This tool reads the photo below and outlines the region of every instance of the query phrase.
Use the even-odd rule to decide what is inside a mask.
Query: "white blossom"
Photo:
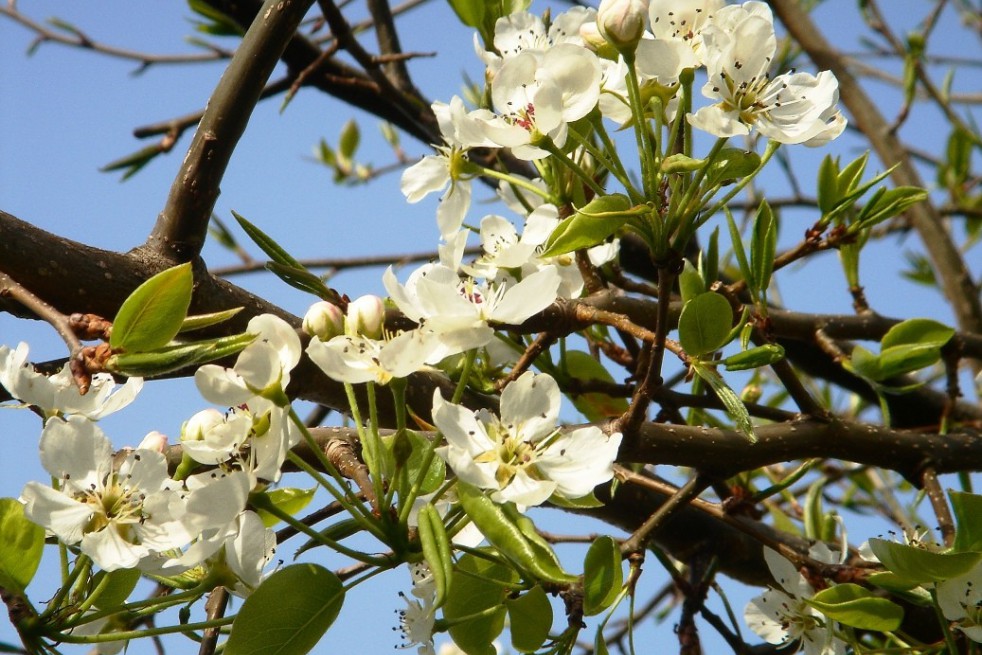
[[[386,384],[394,378],[403,378],[423,368],[439,346],[438,340],[431,335],[418,330],[402,333],[388,340],[380,340],[357,336],[338,336],[325,343],[314,338],[306,350],[310,358],[328,377],[343,382],[358,384],[371,381],[380,384]]]
[[[656,39],[680,41],[691,50],[695,59],[692,63],[692,67],[705,63],[702,57],[704,53],[702,34],[703,29],[713,20],[715,12],[725,6],[724,0],[651,0],[649,7],[649,15],[651,31]]]
[[[405,285],[399,284],[390,266],[383,276],[383,282],[391,298],[406,317],[418,323],[423,330],[437,335],[439,345],[430,356],[432,361],[487,344],[493,337],[493,331],[487,323],[519,324],[556,301],[560,278],[554,266],[546,267],[513,284],[505,283],[480,282],[470,277],[460,277],[456,271],[442,264],[427,264],[412,272]]]
[[[108,373],[95,373],[87,394],[81,395],[75,383],[68,363],[58,372],[49,376],[37,372],[28,360],[29,346],[23,342],[15,349],[0,345],[0,383],[14,398],[40,409],[46,417],[61,415],[80,415],[92,420],[98,420],[129,405],[143,387],[143,378],[129,378],[123,386],[117,389],[113,377]]]
[[[962,632],[971,640],[978,643],[982,643],[982,565],[976,565],[972,570],[961,576],[943,581],[937,585],[937,601],[946,619],[954,622],[954,627]]]
[[[134,567],[148,553],[181,546],[192,539],[187,527],[173,511],[174,489],[180,485],[168,477],[165,458],[160,452],[139,448],[128,452],[118,469],[114,471],[112,447],[109,440],[96,424],[82,417],[72,416],[66,420],[52,419],[46,423],[40,442],[41,463],[59,485],[58,489],[30,481],[22,492],[26,517],[53,533],[66,544],[76,545],[105,571]]]
[[[486,108],[467,113],[462,99],[454,95],[449,104],[438,102],[432,104],[444,141],[443,145],[435,145],[436,154],[427,156],[405,170],[401,178],[401,189],[409,203],[416,203],[431,193],[442,192],[437,212],[437,220],[441,235],[445,238],[453,234],[459,229],[470,206],[471,198],[471,180],[474,173],[468,170],[467,151],[476,147],[492,147],[497,145],[484,134],[483,122],[492,119],[493,115]]]
[[[555,381],[550,375],[527,372],[506,387],[501,396],[501,418],[486,410],[474,412],[445,401],[437,390],[434,395],[433,420],[448,442],[436,451],[463,481],[483,489],[494,490],[490,497],[497,502],[513,502],[522,506],[540,505],[555,493],[569,499],[585,497],[598,485],[610,480],[613,474],[612,466],[621,441],[621,433],[606,436],[596,425],[562,433],[557,426],[561,394]]]
[[[424,564],[410,565],[410,571],[414,585],[411,598],[400,592],[400,596],[407,604],[406,609],[398,611],[400,627],[403,637],[403,642],[398,648],[407,649],[416,646],[418,655],[435,655],[433,636],[436,609],[435,604],[436,588],[428,569]]]
[[[791,562],[772,549],[764,547],[764,557],[772,575],[782,589],[771,589],[750,601],[743,612],[747,625],[769,644],[789,644],[798,640],[806,655],[844,655],[845,643],[834,634],[834,623],[823,618],[818,611],[803,601],[814,596],[815,591],[802,574],[798,572]]]
[[[570,44],[561,44],[545,51],[526,50],[506,60],[496,75],[492,89],[492,100],[497,116],[483,122],[485,134],[499,146],[511,148],[516,157],[529,160],[544,158],[549,152],[537,146],[547,137],[558,147],[564,146],[568,133],[568,123],[584,117],[596,106],[600,92],[601,68],[596,55],[583,47]]]
[[[776,39],[770,11],[764,3],[750,2],[727,7],[716,12],[713,23],[702,32],[706,51],[708,79],[702,90],[704,96],[718,102],[688,115],[689,122],[695,127],[720,137],[747,135],[753,126],[769,139],[788,144],[821,145],[838,136],[844,129],[846,121],[837,108],[838,84],[832,72],[824,71],[815,76],[808,73],[785,73],[771,80],[769,71],[776,49]]]

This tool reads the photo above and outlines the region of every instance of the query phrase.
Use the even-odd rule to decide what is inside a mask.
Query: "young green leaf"
[[[734,420],[735,426],[748,440],[751,444],[756,443],[757,439],[749,413],[737,394],[730,388],[715,369],[700,362],[696,361],[691,364],[693,369],[699,377],[708,383],[723,404],[729,416]]]
[[[720,293],[708,292],[699,295],[686,302],[681,313],[678,326],[680,343],[688,355],[696,357],[714,352],[724,345],[732,327],[733,313],[729,303]]]
[[[936,552],[881,539],[870,539],[869,544],[873,552],[886,568],[905,580],[919,584],[938,582],[965,574],[982,561],[982,552]]]
[[[202,364],[236,354],[256,339],[254,335],[247,333],[208,340],[162,347],[150,351],[114,354],[106,362],[105,369],[110,372],[130,377],[153,377],[167,374],[188,367]]]
[[[136,352],[152,350],[164,346],[176,336],[186,316],[190,304],[193,284],[193,275],[190,262],[160,272],[144,282],[123,302],[114,321],[109,343],[113,350]]]
[[[263,251],[272,261],[293,268],[303,269],[304,267],[284,249],[270,237],[256,226],[235,211],[232,211],[233,216],[246,233]]]
[[[256,653],[275,653],[279,655],[303,655],[312,649],[335,620],[344,602],[345,590],[339,578],[329,570],[317,564],[298,564],[286,567],[272,574],[246,599],[233,622],[232,631],[225,648],[226,655],[252,655]]]
[[[755,282],[757,289],[762,296],[766,294],[772,274],[777,241],[777,222],[768,203],[764,199],[761,203],[755,218],[750,257]]]
[[[687,260],[685,260],[683,269],[679,276],[679,285],[683,304],[691,299],[706,292],[706,285],[703,278],[693,265]]]
[[[555,256],[583,248],[588,248],[599,244],[614,234],[638,212],[631,212],[631,203],[628,197],[622,194],[612,194],[596,198],[564,220],[556,228],[547,241],[541,257]]]
[[[591,545],[584,560],[584,613],[589,616],[597,614],[608,608],[616,600],[623,582],[623,574],[620,550],[614,540],[608,536],[600,536]]]
[[[492,644],[503,629],[507,611],[502,603],[508,592],[504,585],[516,582],[518,578],[511,569],[497,562],[472,555],[465,555],[460,560],[451,582],[447,600],[443,609],[444,617],[451,622],[449,633],[455,643],[468,655],[496,655],[496,650]],[[499,608],[487,615],[465,621],[460,620],[496,607]]]
[[[550,601],[541,586],[537,585],[517,598],[506,598],[504,603],[508,613],[512,644],[519,653],[534,653],[546,640],[553,622],[553,613]]]
[[[34,577],[41,559],[44,542],[44,529],[27,519],[24,513],[24,506],[14,498],[2,498],[0,502],[0,574],[0,585],[22,593]]]
[[[722,360],[722,365],[729,371],[747,370],[773,364],[783,359],[785,355],[784,348],[778,344],[765,344],[730,356]]]
[[[748,260],[740,232],[732,215],[728,209],[724,207],[724,212],[726,216],[734,254],[736,258],[740,272],[746,282],[749,289],[756,295],[759,288],[752,269]]]
[[[903,608],[888,599],[875,596],[874,592],[852,583],[833,585],[819,592],[811,599],[805,599],[806,603],[817,609],[829,618],[857,629],[884,632],[892,632],[900,627],[904,614]]]
[[[278,488],[265,492],[268,499],[275,507],[291,515],[295,515],[307,506],[312,500],[316,491],[316,486],[309,489],[289,488]],[[258,509],[258,513],[265,527],[270,528],[277,524],[280,519],[263,509]]]
[[[588,421],[594,422],[621,415],[627,410],[627,401],[623,398],[612,397],[605,393],[596,392],[577,394],[571,398],[574,407],[584,415]],[[570,377],[583,381],[593,380],[614,383],[614,379],[604,365],[588,353],[581,351],[567,351],[565,357],[566,371]]]
[[[453,562],[450,542],[442,518],[431,503],[426,503],[419,511],[417,517],[417,530],[422,551],[431,572],[436,590],[435,595],[434,608],[442,607],[446,599],[452,578]]]
[[[211,326],[228,320],[233,317],[241,311],[243,307],[237,307],[228,310],[186,317],[179,328],[179,333],[189,332]]]
[[[957,552],[972,551],[982,551],[982,521],[978,521],[982,514],[982,495],[968,493],[951,490],[949,496],[956,525],[956,532],[953,550]]]
[[[881,340],[881,347],[885,349],[895,346],[912,344],[939,348],[947,343],[955,333],[953,329],[939,322],[925,318],[912,318],[897,324],[890,328]]]

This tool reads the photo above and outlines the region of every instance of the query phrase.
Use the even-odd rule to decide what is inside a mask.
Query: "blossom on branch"
[[[85,396],[80,393],[67,362],[59,372],[49,376],[37,372],[27,359],[29,350],[27,343],[20,343],[16,349],[11,349],[7,346],[0,346],[0,383],[14,398],[40,409],[46,417],[62,415],[79,415],[92,420],[98,420],[129,405],[143,387],[143,378],[130,378],[117,390],[115,381],[110,373],[97,373],[92,376],[91,386]]]
[[[557,428],[561,393],[555,380],[550,375],[527,372],[506,387],[501,396],[501,418],[486,410],[472,411],[444,400],[438,390],[434,394],[433,420],[448,442],[436,451],[463,481],[483,489],[494,490],[490,497],[497,502],[512,502],[524,506],[540,505],[555,493],[569,499],[581,498],[591,493],[596,486],[610,480],[613,474],[612,466],[621,441],[621,434],[605,435],[599,427],[593,426],[565,432]]]

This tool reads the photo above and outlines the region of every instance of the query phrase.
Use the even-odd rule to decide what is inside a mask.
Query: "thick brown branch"
[[[274,68],[313,0],[267,0],[258,19],[252,23],[210,99],[165,205],[146,243],[147,247],[176,262],[190,261],[198,255],[206,239],[208,223],[218,197],[222,178],[236,146]]]

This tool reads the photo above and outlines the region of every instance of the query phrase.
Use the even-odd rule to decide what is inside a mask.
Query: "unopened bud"
[[[643,35],[645,28],[645,21],[648,15],[648,0],[602,0],[598,9],[597,22],[600,34],[619,51],[633,52]]]
[[[150,431],[138,445],[138,449],[142,449],[151,450],[162,453],[167,449],[168,439],[166,435],[157,431]]]
[[[346,334],[354,336],[359,335],[374,339],[381,338],[385,315],[384,303],[378,296],[366,295],[355,299],[348,304],[345,329]]]
[[[209,408],[196,413],[183,424],[180,437],[181,441],[201,441],[205,439],[205,435],[211,430],[224,422],[224,417],[222,413],[213,408]]]
[[[302,325],[304,332],[323,341],[327,341],[334,337],[344,333],[344,316],[341,310],[335,305],[326,301],[319,301],[310,306],[304,317]]]
[[[613,61],[617,61],[618,57],[617,51],[602,35],[596,22],[585,22],[580,26],[579,31],[580,36],[583,40],[586,47],[601,57]]]

